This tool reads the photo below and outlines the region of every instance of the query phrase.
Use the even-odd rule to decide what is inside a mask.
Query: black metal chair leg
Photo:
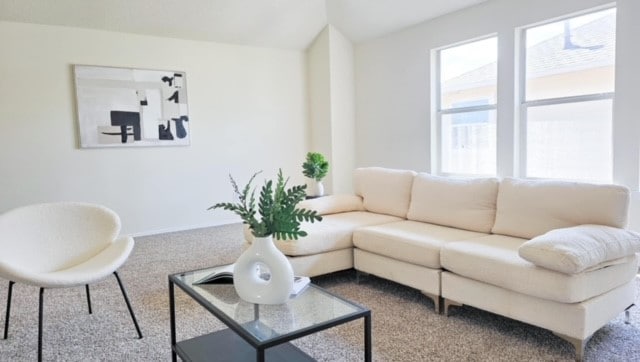
[[[143,337],[141,332],[137,321],[129,300],[124,287],[120,279],[118,274],[114,270],[114,274],[117,280],[121,290],[127,306],[135,326],[137,332],[140,339],[144,338]]]
[[[92,314],[92,310],[91,303],[90,294],[89,285],[87,284],[85,285],[86,289],[86,292],[88,307],[89,314]]]
[[[39,312],[38,333],[38,362],[42,362],[42,343],[43,315],[43,298],[44,288],[40,288],[39,301]]]
[[[4,335],[4,339],[8,339],[8,333],[9,323],[10,313],[12,294],[12,290],[13,284],[16,282],[10,281],[9,284],[8,291],[7,304],[5,322]]]

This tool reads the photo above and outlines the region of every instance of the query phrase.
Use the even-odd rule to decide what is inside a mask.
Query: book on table
[[[233,284],[233,274],[234,264],[229,264],[216,268],[213,272],[202,278],[198,280],[193,283],[194,285],[205,284]],[[307,287],[310,282],[310,278],[305,276],[294,276],[294,281],[291,294],[292,297],[297,295]]]
[[[202,278],[198,280],[193,283],[194,285],[205,284],[233,284],[233,274],[234,264],[230,264],[215,268],[213,272]]]
[[[294,276],[294,281],[291,294],[291,297],[294,297],[301,293],[308,285],[310,282],[310,278],[306,276]]]

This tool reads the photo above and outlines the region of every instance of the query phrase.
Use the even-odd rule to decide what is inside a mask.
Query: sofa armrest
[[[315,211],[321,215],[326,215],[345,212],[358,211],[362,211],[364,210],[362,197],[356,195],[342,194],[335,195],[331,195],[302,201],[297,206],[297,208],[302,208]]]
[[[518,251],[520,257],[538,266],[568,274],[575,274],[629,261],[628,256],[635,256],[635,253],[640,252],[640,234],[633,231],[601,225],[588,224],[572,227],[555,229],[534,238],[521,245]]]

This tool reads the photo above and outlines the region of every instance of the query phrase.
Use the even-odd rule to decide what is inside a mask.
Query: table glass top
[[[223,321],[234,324],[252,336],[260,343],[265,343],[287,335],[299,333],[307,329],[312,329],[351,317],[358,316],[368,313],[368,309],[333,294],[311,283],[295,297],[290,298],[288,302],[280,305],[253,304],[240,299],[232,284],[204,284],[194,285],[194,283],[212,273],[217,267],[176,274],[171,276],[172,280],[188,293],[201,302],[203,306]]]

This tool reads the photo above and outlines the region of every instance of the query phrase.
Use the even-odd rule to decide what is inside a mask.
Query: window
[[[527,177],[560,178],[585,181],[612,182],[612,106],[614,93],[616,9],[608,9],[525,29],[523,33],[523,56],[521,99],[522,138],[523,142],[520,173]]]
[[[496,114],[497,68],[497,37],[492,37],[440,50],[436,53],[437,75],[437,138],[439,162],[437,172],[447,174],[496,174]]]

